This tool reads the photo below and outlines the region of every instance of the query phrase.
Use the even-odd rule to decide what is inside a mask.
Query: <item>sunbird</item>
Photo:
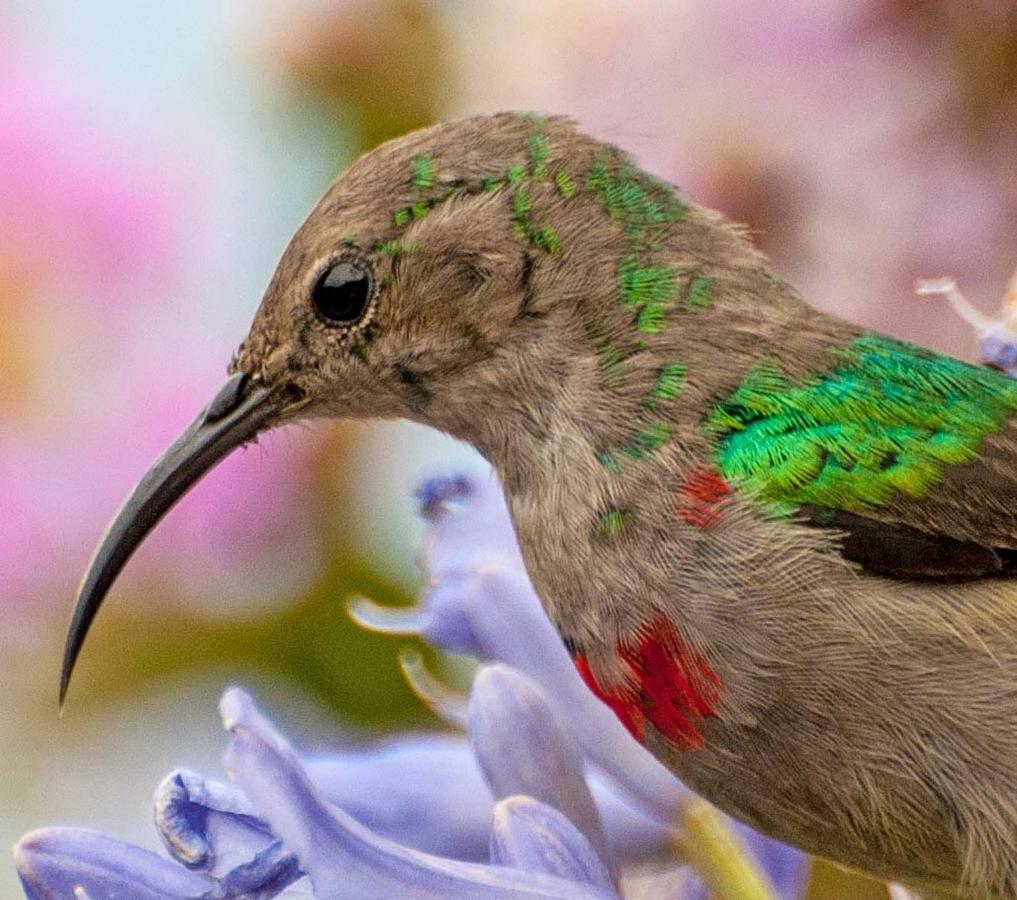
[[[808,306],[735,225],[639,168],[622,150],[588,136],[567,118],[503,112],[444,123],[383,144],[354,162],[333,183],[288,245],[224,384],[202,413],[145,475],[112,524],[87,571],[68,634],[60,690],[61,702],[82,643],[102,600],[132,552],[175,501],[224,456],[269,428],[308,418],[413,419],[471,443],[490,463],[500,478],[532,583],[587,684],[653,754],[716,806],[768,835],[857,870],[907,884],[927,897],[1015,898],[1017,883],[1017,380],[865,329]]]

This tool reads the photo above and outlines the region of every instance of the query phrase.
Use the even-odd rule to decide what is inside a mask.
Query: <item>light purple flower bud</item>
[[[543,690],[530,678],[504,664],[482,666],[475,676],[469,704],[470,735],[480,766],[495,797],[501,799],[514,795],[527,795],[561,812],[574,824],[598,852],[606,857],[606,843],[602,823],[585,778],[584,761],[568,730]]]
[[[56,827],[34,831],[21,838],[14,850],[16,865],[28,900],[72,900],[77,897],[99,900],[128,897],[132,900],[194,900],[212,895],[217,883],[209,876],[188,870],[151,852],[92,830],[66,827]]]
[[[556,809],[527,796],[514,796],[501,801],[494,807],[494,826],[491,839],[491,863],[560,876],[572,881],[589,883],[610,892],[614,890],[613,877],[590,843],[570,820]]]
[[[225,725],[232,735],[225,757],[226,768],[286,847],[297,855],[318,896],[341,896],[350,900],[391,896],[407,900],[518,898],[524,897],[569,898],[617,897],[613,893],[545,874],[445,859],[416,851],[379,837],[325,800],[311,783],[291,747],[255,709],[249,697],[239,689],[230,689],[220,702]]]

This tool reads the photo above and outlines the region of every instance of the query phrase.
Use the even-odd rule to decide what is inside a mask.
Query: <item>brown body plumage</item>
[[[240,395],[261,390],[274,411],[236,435],[235,444],[262,427],[305,416],[411,418],[472,442],[501,476],[529,572],[547,610],[602,694],[637,717],[645,744],[696,790],[733,815],[775,837],[850,866],[942,896],[1017,897],[1017,585],[1009,575],[1017,542],[1017,428],[1013,420],[985,423],[976,457],[935,464],[931,481],[844,509],[803,502],[779,508],[734,478],[717,477],[717,436],[703,425],[764,359],[776,363],[789,383],[811,383],[863,330],[808,307],[733,226],[714,213],[679,201],[616,151],[582,134],[566,121],[508,114],[441,125],[382,146],[355,163],[337,180],[290,243],[234,365]],[[366,271],[364,309],[344,325],[324,316],[316,292],[324,274],[343,261],[355,267],[334,279],[348,293],[353,272]],[[682,695],[661,699],[632,660],[641,642],[673,667]],[[98,588],[86,586],[69,661],[121,558]],[[663,387],[669,365],[681,380],[680,395]],[[625,281],[629,258],[650,286]],[[894,451],[871,474],[898,464]]]

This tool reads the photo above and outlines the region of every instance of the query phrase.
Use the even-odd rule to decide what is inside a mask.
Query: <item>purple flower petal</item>
[[[488,857],[494,799],[481,771],[473,748],[466,737],[441,733],[401,735],[370,745],[304,758],[304,766],[311,781],[328,800],[380,835],[423,851],[464,860],[485,861]],[[606,832],[610,858],[623,862],[641,862],[673,853],[673,840],[668,826],[642,813],[618,794],[612,783],[594,772],[590,776],[590,786]]]
[[[482,666],[475,676],[469,704],[470,735],[480,766],[495,797],[501,799],[514,795],[527,795],[563,813],[602,856],[606,856],[606,843],[602,823],[585,778],[584,761],[569,732],[544,692],[533,680],[504,664]]]
[[[1012,377],[1017,377],[1017,334],[1007,322],[998,322],[981,331],[978,338],[979,355],[983,362],[1002,370]]]
[[[240,900],[266,900],[277,896],[303,877],[295,855],[283,848],[282,842],[277,839],[248,861],[233,868],[221,881],[216,898],[236,898]]]
[[[217,885],[210,877],[186,869],[151,852],[92,830],[65,827],[37,830],[21,838],[14,850],[16,866],[29,900],[65,900],[79,896],[75,891],[81,891],[90,900],[111,900],[128,897],[132,900],[181,900],[211,897]]]
[[[304,766],[311,781],[325,797],[367,827],[388,838],[426,852],[477,862],[487,860],[494,801],[467,740],[459,735],[439,734],[401,735],[370,746],[305,759]]]
[[[491,839],[491,863],[564,877],[572,881],[589,883],[607,891],[614,891],[613,877],[590,843],[569,819],[559,811],[530,797],[514,796],[500,801],[494,808],[494,826]]]
[[[621,864],[638,863],[674,857],[676,842],[673,827],[667,823],[653,817],[631,803],[629,797],[620,795],[615,781],[604,778],[595,768],[588,771],[588,781],[601,816],[609,851],[606,858]]]
[[[420,514],[426,519],[435,519],[440,517],[444,509],[450,505],[469,497],[474,488],[472,481],[463,474],[453,476],[441,476],[429,479],[420,485],[415,493],[416,498],[420,505]]]
[[[266,824],[255,816],[247,798],[234,786],[204,779],[193,772],[181,769],[166,777],[155,791],[155,819],[157,827],[171,855],[186,866],[204,870],[216,878],[223,879],[227,889],[251,893],[255,891],[277,891],[296,881],[300,876],[295,857],[284,852]]]
[[[314,788],[290,746],[255,709],[248,696],[235,688],[225,693],[221,705],[224,722],[232,737],[225,759],[226,767],[287,848],[295,852],[317,895],[349,898],[397,896],[404,900],[440,898],[511,898],[518,897],[579,898],[613,896],[593,887],[538,873],[443,859],[406,848],[373,834],[341,810],[328,804]]]
[[[778,897],[795,898],[804,894],[810,871],[811,864],[810,857],[802,851],[763,835],[740,823],[732,822],[734,830],[754,859],[773,885]]]

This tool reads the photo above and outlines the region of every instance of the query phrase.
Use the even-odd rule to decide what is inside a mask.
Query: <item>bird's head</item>
[[[567,232],[576,228],[558,213],[575,193],[579,176],[605,147],[578,132],[568,120],[501,113],[439,125],[385,144],[357,160],[333,183],[286,248],[246,337],[232,360],[229,377],[198,417],[143,477],[111,525],[86,572],[68,634],[61,680],[61,701],[88,628],[113,581],[141,541],[180,497],[223,457],[267,429],[302,418],[412,418],[469,438],[469,423],[479,415],[496,416],[497,397],[521,391],[540,366],[535,357],[552,358],[561,351],[541,340],[553,295],[561,295],[566,282],[578,291],[591,274],[567,273],[573,255],[562,251]]]
[[[252,325],[230,368],[249,390],[264,390],[281,404],[272,424],[294,416],[340,418],[411,418],[454,430],[453,418],[467,416],[500,367],[517,363],[526,353],[546,290],[535,290],[535,284],[563,261],[559,236],[547,221],[531,221],[538,208],[546,215],[557,188],[550,176],[550,133],[559,133],[559,153],[574,157],[576,144],[594,145],[564,121],[501,114],[440,125],[383,145],[355,162],[334,182],[285,250]],[[538,146],[527,142],[538,134]]]
[[[587,402],[598,384],[611,378],[624,358],[627,378],[612,381],[609,399],[588,405],[610,422],[624,422],[622,406],[645,407],[647,385],[658,377],[665,316],[680,313],[679,291],[695,292],[697,267],[706,259],[743,253],[739,237],[696,209],[686,208],[670,187],[638,170],[623,153],[584,134],[565,118],[500,113],[438,125],[382,145],[355,162],[332,184],[284,252],[248,334],[231,362],[231,375],[199,416],[146,474],[117,516],[92,560],[81,588],[64,653],[61,699],[85,635],[107,591],[137,546],[174,503],[220,459],[264,430],[300,418],[410,418],[469,440],[493,460],[520,434],[529,433],[539,446],[551,417]],[[665,246],[685,248],[677,259]]]

